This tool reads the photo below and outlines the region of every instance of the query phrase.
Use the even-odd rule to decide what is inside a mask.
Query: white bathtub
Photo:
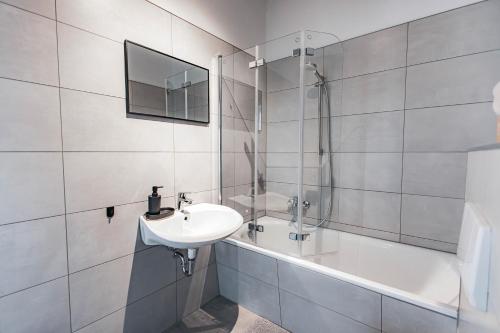
[[[247,224],[225,241],[233,244],[274,258],[292,263],[391,297],[443,314],[455,318],[457,317],[459,298],[460,279],[455,255],[333,230],[320,228],[310,234],[307,240],[302,242],[293,241],[288,238],[289,233],[296,231],[294,226],[283,220],[266,216],[258,219],[259,224],[264,225],[264,232],[258,232],[256,241],[249,239]]]

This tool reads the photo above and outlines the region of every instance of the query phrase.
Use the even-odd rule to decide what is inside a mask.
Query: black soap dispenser
[[[163,188],[163,186],[153,186],[152,189],[152,194],[148,196],[148,214],[151,215],[156,215],[160,214],[161,208],[161,195],[158,195],[158,190],[159,188]]]

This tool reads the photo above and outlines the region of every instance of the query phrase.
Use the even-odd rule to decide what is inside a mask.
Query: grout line
[[[60,60],[59,39],[59,31],[57,22],[56,22],[55,27],[56,37],[56,52],[57,62],[58,84],[59,111],[60,121],[60,127],[61,149],[62,149],[61,154],[62,171],[63,189],[64,214],[65,228],[66,261],[67,267],[67,275],[68,273],[67,282],[68,303],[69,317],[69,321],[70,331],[73,331],[72,324],[71,294],[71,289],[69,277],[69,269],[70,265],[69,260],[68,227],[67,214],[67,203],[66,186],[65,171],[64,148],[63,123],[62,109],[61,88]],[[55,17],[57,21],[57,13],[57,0],[54,1],[55,11]]]
[[[9,3],[0,0],[0,4],[15,8],[24,12],[25,12],[39,16],[50,20],[53,21],[55,21],[55,19],[33,11],[23,8],[22,8],[11,3]],[[55,7],[55,11],[57,10]],[[54,13],[55,15],[57,14],[55,13]]]
[[[459,55],[442,58],[431,60],[421,62],[407,65],[407,67],[411,67],[423,65],[438,62],[450,60],[458,58],[460,58],[477,55],[491,52],[495,52],[500,51],[500,48],[493,48],[495,49],[491,49],[482,51],[480,51]]]
[[[400,191],[401,192],[400,199],[399,234],[399,241],[400,243],[402,238],[401,235],[403,215],[403,197],[404,173],[404,165],[405,155],[403,154],[401,160],[401,168]],[[405,69],[404,92],[404,97],[403,108],[406,110],[407,98],[407,89],[408,69],[407,64],[408,66],[408,58],[409,36],[409,24],[406,24],[406,41],[405,64]],[[406,115],[406,111],[403,110],[402,143],[402,147],[401,149],[404,154],[405,148],[405,137]]]
[[[23,288],[0,296],[0,300],[3,298],[22,292],[27,290],[30,289],[41,286],[43,285],[54,281],[60,279],[67,277],[68,277],[67,273],[66,275],[62,275],[33,285],[28,286]]]

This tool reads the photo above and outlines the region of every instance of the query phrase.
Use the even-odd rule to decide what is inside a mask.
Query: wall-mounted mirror
[[[127,99],[127,113],[159,117],[181,119],[205,123],[209,123],[209,70],[129,41],[125,41],[125,56]]]

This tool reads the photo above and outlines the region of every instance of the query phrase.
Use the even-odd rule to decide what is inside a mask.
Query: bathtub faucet
[[[298,210],[298,196],[294,196],[288,200],[288,210],[287,208],[288,213],[292,215],[291,223],[292,222],[297,222]],[[307,209],[310,208],[310,202],[305,200],[302,204],[303,208]]]

